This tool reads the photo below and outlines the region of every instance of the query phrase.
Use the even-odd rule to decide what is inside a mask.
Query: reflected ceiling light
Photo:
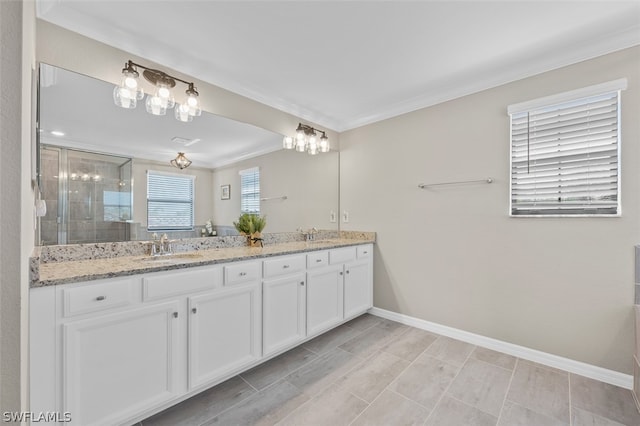
[[[319,153],[325,153],[330,151],[330,147],[329,140],[325,132],[314,128],[310,126],[299,123],[297,128],[295,137],[289,136],[285,136],[283,139],[283,149],[294,149],[298,152],[306,152],[311,155],[315,155]],[[316,132],[321,133],[320,139]]]
[[[120,84],[114,88],[113,97],[116,105],[123,108],[132,109],[137,106],[137,101],[143,99],[144,92],[139,83],[139,74],[137,67],[144,68],[143,77],[155,87],[153,94],[148,94],[145,103],[146,111],[151,114],[161,116],[166,114],[167,110],[175,107],[175,118],[180,121],[185,122],[193,121],[193,117],[201,115],[201,109],[198,98],[199,94],[192,82],[188,82],[160,71],[135,63],[129,60],[122,71],[123,76]],[[183,103],[176,103],[171,89],[176,86],[176,82],[181,82],[188,86]]]
[[[61,131],[55,130],[54,130],[50,132],[51,135],[60,137],[65,136],[65,133]]]
[[[177,157],[174,159],[170,161],[170,164],[175,167],[181,170],[186,168],[190,166],[193,162],[186,158],[185,154],[181,152],[179,152]]]

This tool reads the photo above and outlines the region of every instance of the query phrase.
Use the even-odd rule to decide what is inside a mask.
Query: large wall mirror
[[[146,112],[143,100],[135,109],[122,109],[113,104],[113,84],[46,64],[40,64],[39,101],[39,178],[41,194],[47,205],[47,214],[39,219],[39,244],[47,245],[138,240],[149,240],[153,231],[148,229],[147,175],[149,171],[172,176],[192,176],[194,184],[194,229],[166,231],[171,238],[199,237],[209,219],[219,235],[235,235],[233,223],[241,213],[241,172],[248,170],[259,170],[260,213],[268,218],[264,232],[294,232],[298,227],[338,230],[339,153],[334,151],[313,156],[282,149],[282,136],[255,126],[205,112],[190,123],[179,122],[169,110],[166,116],[155,116]],[[181,171],[169,164],[179,152],[183,152],[194,163]]]

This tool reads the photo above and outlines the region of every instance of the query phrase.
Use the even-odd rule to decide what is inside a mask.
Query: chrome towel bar
[[[493,182],[493,178],[489,177],[488,178],[479,180],[470,180],[464,181],[446,182],[438,183],[426,184],[422,183],[418,185],[418,188],[423,189],[434,186],[447,185],[462,184],[481,183],[485,183],[489,184]]]

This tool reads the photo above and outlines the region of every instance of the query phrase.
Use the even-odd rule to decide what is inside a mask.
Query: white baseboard
[[[556,368],[631,390],[633,386],[633,376],[566,358],[529,348],[491,338],[462,330],[390,311],[374,307],[367,311],[373,315],[459,340],[527,360],[551,367]]]

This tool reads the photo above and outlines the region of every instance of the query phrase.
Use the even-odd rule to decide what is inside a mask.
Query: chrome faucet
[[[151,243],[151,248],[150,252],[151,256],[169,255],[173,253],[173,249],[171,243],[166,233],[164,234],[158,239],[158,236],[155,232],[152,236],[153,240]]]
[[[305,241],[311,241],[315,240],[315,236],[318,232],[317,228],[313,227],[305,232],[300,226],[297,230],[298,231],[305,235]]]

